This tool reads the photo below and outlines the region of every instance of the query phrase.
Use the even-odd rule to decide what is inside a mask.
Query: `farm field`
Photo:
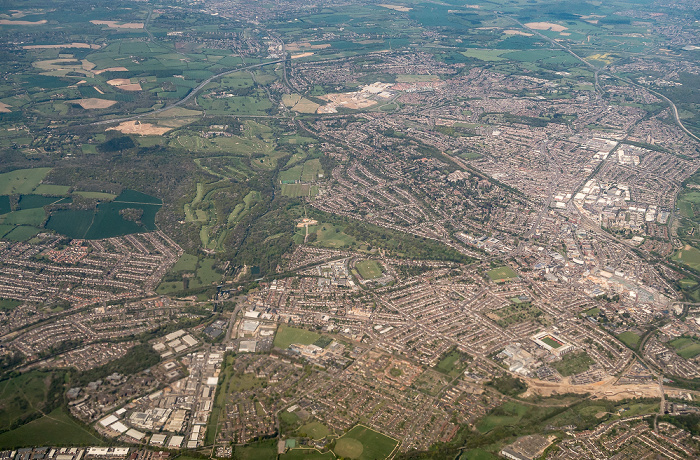
[[[348,248],[354,246],[356,243],[356,239],[342,232],[342,227],[336,225],[325,223],[320,223],[316,226],[309,226],[309,233],[315,232],[317,239],[313,244],[320,247],[337,248]]]
[[[34,168],[32,169],[22,169],[0,174],[0,195],[25,194],[30,194],[34,189],[38,187],[40,183],[52,168]]]

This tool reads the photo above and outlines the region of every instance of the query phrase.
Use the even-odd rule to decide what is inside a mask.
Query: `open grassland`
[[[317,341],[322,336],[315,332],[287,326],[283,324],[279,326],[274,341],[274,346],[278,348],[284,349],[288,348],[291,344],[297,344],[310,345]]]
[[[0,434],[0,449],[7,449],[45,445],[60,446],[91,445],[103,445],[103,441],[87,429],[78,424],[61,408],[57,408],[49,414],[13,430]]]

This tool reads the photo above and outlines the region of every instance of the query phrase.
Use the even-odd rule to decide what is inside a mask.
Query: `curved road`
[[[567,46],[543,34],[538,31],[527,26],[511,16],[503,15],[521,27],[565,51],[590,68],[595,71],[595,87],[598,92],[603,92],[599,84],[599,73],[601,72],[619,80],[645,90],[664,100],[671,108],[677,125],[687,134],[695,140],[700,141],[700,138],[687,129],[683,124],[680,118],[676,105],[669,98],[658,92],[624,77],[621,77],[611,72],[595,66],[575,53]]]
[[[115,123],[120,123],[126,121],[134,120],[142,117],[149,116],[159,113],[184,104],[195,95],[206,85],[212,81],[226,75],[241,71],[252,69],[282,62],[284,62],[284,59],[281,59],[273,61],[251,65],[230,70],[214,75],[203,81],[189,92],[184,98],[174,103],[152,111],[128,117],[117,118],[90,123],[90,125],[99,125]]]

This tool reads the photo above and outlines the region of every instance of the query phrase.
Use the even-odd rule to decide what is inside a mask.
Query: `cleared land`
[[[81,99],[74,101],[78,104],[84,109],[102,109],[110,107],[118,102],[117,101],[95,98],[88,98],[84,99]]]
[[[135,121],[126,121],[121,123],[115,127],[109,128],[106,130],[115,130],[127,134],[150,135],[162,135],[173,129],[168,127],[158,127],[154,124],[141,122],[137,120]]]

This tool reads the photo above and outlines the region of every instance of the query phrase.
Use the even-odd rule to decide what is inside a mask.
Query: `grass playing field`
[[[334,452],[337,456],[351,459],[366,460],[376,460],[388,458],[399,444],[399,441],[384,435],[365,426],[361,425],[357,425],[336,441]]]
[[[700,354],[700,341],[693,338],[683,337],[674,340],[669,343],[675,350],[678,355],[686,359],[690,359]]]
[[[510,280],[518,277],[517,273],[507,266],[502,266],[504,267],[499,267],[488,271],[487,275],[492,281],[497,282],[502,282]]]
[[[377,261],[373,260],[364,260],[356,263],[357,270],[362,278],[369,280],[378,278],[382,276],[382,267]]]
[[[274,340],[274,346],[283,349],[287,348],[294,343],[308,345],[312,344],[321,337],[319,333],[302,329],[291,327],[284,325],[280,325]]]
[[[700,269],[700,250],[697,249],[688,245],[686,245],[683,249],[678,251],[673,257],[673,259],[681,262],[687,265],[692,268],[696,269]]]
[[[314,439],[321,439],[329,435],[331,432],[328,427],[318,422],[314,421],[306,424],[300,427],[298,432],[301,436],[305,435]]]

